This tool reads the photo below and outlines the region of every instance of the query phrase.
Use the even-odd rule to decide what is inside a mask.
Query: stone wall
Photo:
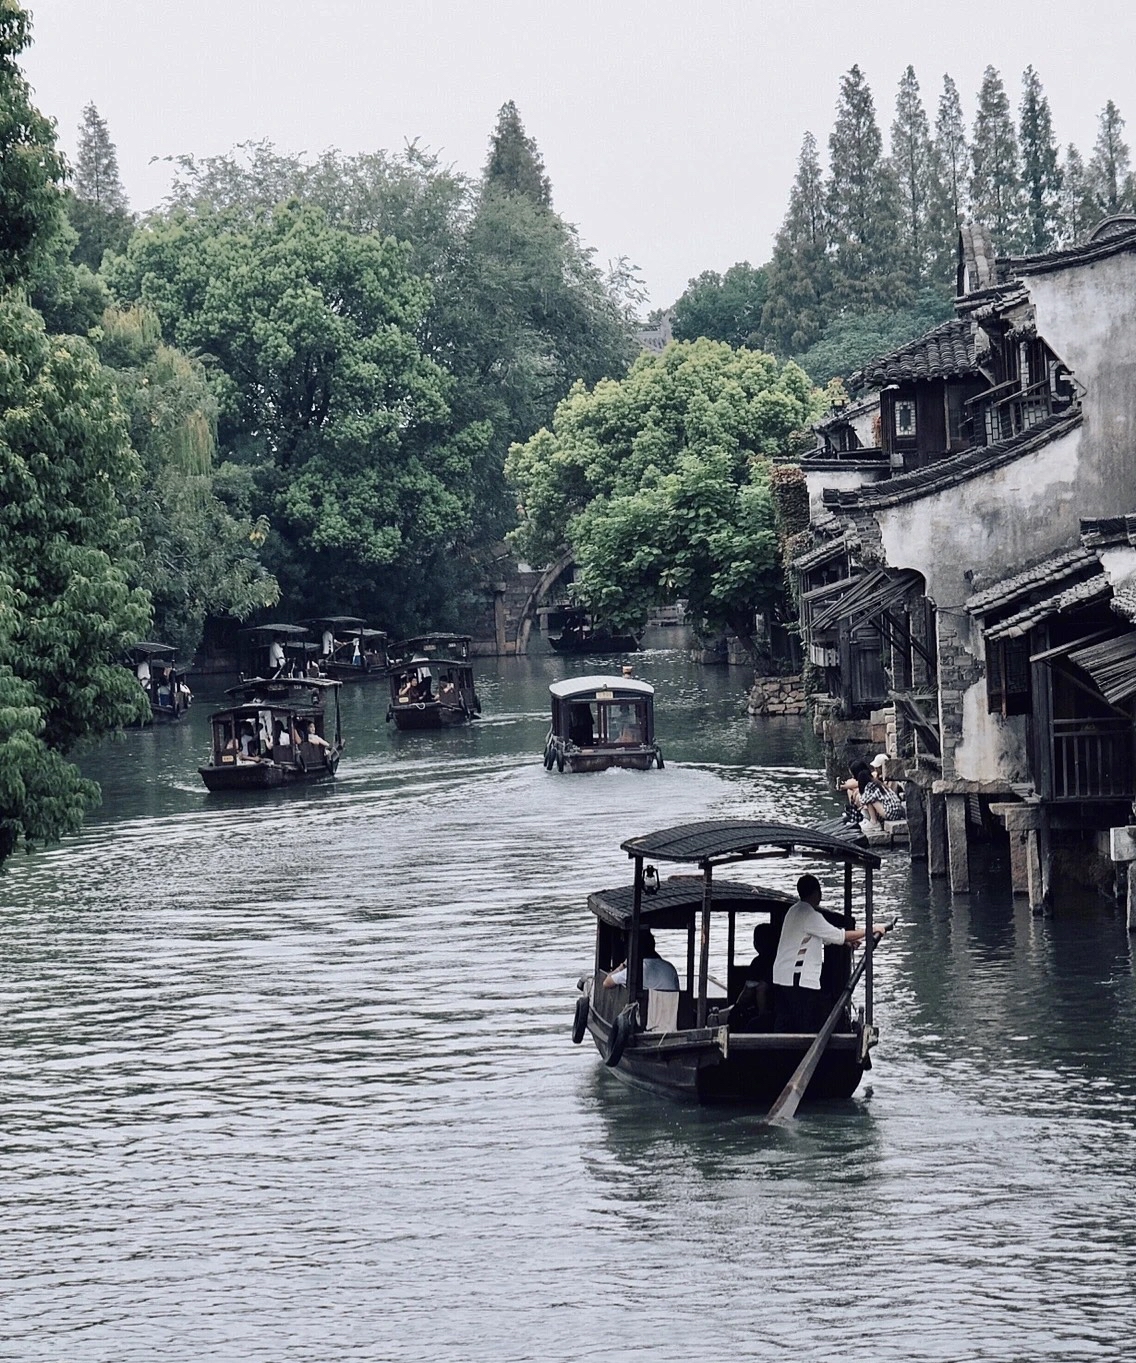
[[[747,713],[754,715],[802,715],[806,713],[807,702],[801,676],[770,677],[756,677],[748,696]]]

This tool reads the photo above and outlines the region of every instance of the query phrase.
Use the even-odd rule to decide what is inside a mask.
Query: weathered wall
[[[854,490],[864,485],[876,483],[889,474],[890,470],[886,463],[859,464],[849,461],[830,460],[816,465],[802,465],[809,494],[810,518],[815,519],[823,512],[822,496],[824,488],[833,488],[841,490]]]
[[[747,699],[747,712],[752,715],[800,715],[806,713],[807,701],[801,676],[781,677],[756,677]]]

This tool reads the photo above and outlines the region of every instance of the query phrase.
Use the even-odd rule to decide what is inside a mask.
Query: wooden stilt
[[[928,853],[926,802],[923,788],[910,779],[905,786],[905,795],[909,836],[909,847],[910,855],[913,860],[926,860]]]
[[[945,797],[932,793],[928,795],[926,805],[927,817],[928,871],[932,878],[941,877],[947,875],[947,838]]]
[[[970,893],[967,837],[967,800],[965,795],[947,795],[945,799],[950,883],[951,893]]]

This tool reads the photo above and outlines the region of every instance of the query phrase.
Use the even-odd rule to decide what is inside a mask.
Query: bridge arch
[[[538,609],[550,591],[575,565],[574,553],[567,549],[543,571],[531,590],[518,617],[514,639],[514,651],[517,656],[526,654],[533,624]]]

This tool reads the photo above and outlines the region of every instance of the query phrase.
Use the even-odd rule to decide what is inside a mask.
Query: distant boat
[[[586,612],[575,610],[566,613],[560,635],[548,637],[548,643],[554,651],[567,654],[615,653],[638,651],[639,641],[634,634],[615,632],[602,625],[595,625]]]
[[[642,770],[664,766],[663,756],[654,736],[654,687],[635,678],[595,675],[568,679],[551,684],[552,717],[544,748],[544,764],[547,770],[582,772],[618,767]]]
[[[385,680],[388,664],[386,650],[387,634],[383,631],[369,627],[362,618],[348,616],[315,617],[307,623],[320,635],[319,664],[324,675],[344,682]]]
[[[211,739],[210,760],[198,770],[209,791],[248,791],[334,778],[344,745],[338,700],[339,682],[330,678],[252,678],[226,691],[233,704],[210,715]]]
[[[480,714],[481,706],[474,687],[473,669],[469,661],[470,636],[451,634],[435,634],[412,638],[388,646],[390,701],[386,717],[401,730],[437,729],[468,723]]]
[[[152,641],[139,641],[127,651],[127,665],[134,673],[147,696],[153,722],[166,723],[178,721],[192,703],[192,694],[182,675],[176,669],[174,648],[165,644]]]

